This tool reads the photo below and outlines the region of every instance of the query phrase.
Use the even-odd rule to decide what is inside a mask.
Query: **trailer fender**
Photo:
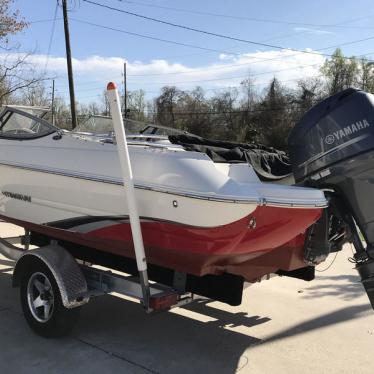
[[[19,287],[21,282],[23,271],[34,262],[41,261],[49,268],[55,279],[59,289],[64,307],[71,309],[83,305],[89,301],[87,283],[82,271],[78,264],[68,251],[62,247],[55,244],[51,244],[43,247],[28,251],[23,255],[19,259],[16,263],[13,274],[13,287]]]

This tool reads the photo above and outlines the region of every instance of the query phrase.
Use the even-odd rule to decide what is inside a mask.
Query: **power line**
[[[229,51],[208,48],[191,44],[188,44],[166,39],[164,39],[144,34],[135,33],[122,29],[120,29],[100,24],[75,18],[70,18],[72,21],[104,29],[111,31],[122,33],[139,37],[154,40],[172,44],[204,50],[211,52],[223,53],[229,55],[240,56],[244,53],[240,53]],[[258,62],[275,60],[281,58],[279,57],[268,59],[263,59],[253,56],[249,58],[258,59],[257,63]],[[298,54],[293,54],[288,56],[284,56],[285,58],[295,56]],[[325,49],[331,48],[330,46]],[[168,74],[172,74],[174,73],[165,73]],[[235,64],[235,65],[239,66],[239,64]],[[128,75],[131,76],[136,76],[134,75]],[[245,64],[250,64],[249,62]],[[175,73],[176,74],[180,73]]]
[[[226,86],[216,87],[202,88],[204,92],[205,91],[215,91],[231,89],[239,89],[242,87],[239,85],[237,86]],[[160,93],[160,89],[158,90],[149,90],[141,88],[140,89],[136,89],[129,91],[132,92],[142,90],[147,94],[151,93],[156,94]],[[293,79],[283,80],[278,80],[279,83],[283,83],[300,80],[299,79],[301,78],[297,78]],[[98,94],[86,96],[88,95],[80,95],[80,97],[88,98],[95,97],[102,95],[101,93],[96,93]],[[96,89],[85,90],[79,91],[81,92],[85,91],[86,92],[100,89],[101,87],[105,87],[105,86],[104,82],[103,85]],[[262,84],[253,84],[251,85],[256,87],[265,85],[263,84],[265,83],[260,83]],[[190,89],[192,90],[185,90],[183,91],[190,92],[194,90],[195,89]]]
[[[232,114],[253,113],[260,113],[267,112],[282,111],[286,109],[291,109],[295,107],[291,105],[293,104],[298,104],[295,102],[290,102],[285,105],[281,107],[272,108],[260,109],[248,110],[242,109],[223,111],[189,111],[177,112],[173,112],[174,115],[201,115],[222,114]],[[158,114],[159,112],[154,111],[150,111],[146,113],[153,114]]]
[[[308,67],[312,67],[319,66],[319,64],[313,64],[309,65],[301,65],[288,68],[284,69],[281,69],[270,71],[261,72],[249,75],[248,74],[244,75],[236,76],[225,77],[209,79],[203,79],[191,81],[182,81],[172,82],[172,84],[193,83],[209,82],[214,81],[219,81],[233,79],[240,79],[257,76],[277,73],[285,71],[287,71],[295,69],[302,69]],[[149,82],[146,84],[151,85],[167,85],[171,83],[169,82]],[[93,88],[81,90],[79,90],[80,92],[87,91],[93,91],[99,89],[99,87],[95,88]]]
[[[113,7],[90,0],[82,0],[85,2],[92,5],[103,8],[122,13],[150,21],[163,24],[174,27],[194,32],[225,39],[230,40],[241,42],[249,44],[256,45],[268,48],[273,48],[281,50],[289,50],[295,52],[307,54],[318,55],[322,55],[316,52],[312,51],[308,51],[300,50],[294,48],[284,47],[276,45],[266,43],[258,42],[226,35],[204,30],[199,29],[188,26],[170,22],[156,18],[142,15],[137,13],[131,12],[121,9]],[[334,55],[328,54],[322,54],[323,55],[328,57],[332,57]],[[367,39],[374,39],[374,36]],[[345,59],[350,59],[349,57],[345,57]]]
[[[202,88],[204,92],[205,91],[213,91],[238,89],[242,88],[241,84],[236,86],[226,86],[216,87]],[[138,89],[130,91],[131,92],[135,91],[142,90],[147,94],[151,93],[156,94],[160,93],[160,90],[149,90],[141,88],[142,89]],[[295,82],[300,80],[300,78],[294,78],[292,79],[282,80],[278,80],[279,83]],[[98,93],[98,94],[86,96],[87,95],[80,95],[80,97],[89,98],[93,97],[97,97],[101,95],[101,93]],[[105,87],[105,86],[104,82],[103,85],[96,89],[84,90],[79,90],[79,92],[86,92],[100,89],[101,87]],[[256,87],[260,87],[265,85],[267,83],[259,83],[257,84],[253,84],[250,86]],[[323,76],[321,75],[315,75],[317,76],[313,76],[313,78],[318,78]],[[185,90],[183,91],[189,92],[193,91],[193,89],[191,90]]]
[[[53,22],[58,21],[63,19],[61,18],[53,18],[51,19],[44,19],[38,20],[30,21],[26,22],[32,24],[42,23]]]
[[[52,28],[50,36],[49,43],[48,47],[46,60],[44,70],[45,73],[46,71],[48,66],[50,55],[53,39],[55,31],[56,20],[57,16],[58,6],[58,2],[56,2],[56,6],[55,7],[53,21]]]
[[[112,31],[128,34],[150,39],[184,46],[201,49],[223,53],[230,54],[232,55],[233,53],[225,51],[207,48],[189,44],[181,43],[174,41],[163,39],[158,38],[147,35],[135,33],[124,30],[102,25],[95,23],[87,21],[74,18],[70,19],[74,21],[96,27],[98,27]],[[244,66],[248,66],[257,63],[271,61],[296,56],[299,54],[292,54],[285,56],[263,59],[253,56],[248,57],[253,59],[257,59],[257,61],[247,63],[233,64],[227,64],[223,66],[210,68],[209,70],[213,69],[215,70],[226,69],[227,67]],[[199,70],[196,70],[184,72],[157,73],[147,74],[130,74],[127,76],[136,77],[156,76],[169,75],[192,74]],[[367,38],[351,41],[318,49],[315,51],[321,51],[338,47],[355,44],[369,40],[373,39],[374,36]],[[322,56],[323,54],[316,53],[316,55]],[[198,69],[203,71],[206,69]]]
[[[259,59],[259,60],[247,63],[235,64],[227,64],[223,66],[219,67],[212,67],[208,70],[217,70],[224,69],[228,67],[246,66],[262,62],[277,60],[284,58],[293,57],[298,55],[293,54],[284,56],[271,58],[267,59]],[[369,40],[374,39],[374,36],[363,39],[361,39],[340,44],[330,46],[318,49],[315,51],[320,51],[328,49],[336,48],[359,43],[365,41]],[[186,74],[193,73],[197,71],[203,71],[207,69],[197,69],[193,71],[183,72],[160,73],[156,74],[149,74],[137,75],[133,74],[127,75],[133,77],[140,77],[162,75]],[[304,66],[310,66],[309,64]],[[251,58],[256,58],[255,56]]]
[[[70,18],[76,22],[85,23],[93,26],[114,31],[125,33],[132,35],[155,40],[162,41],[168,43],[175,44],[184,45],[188,47],[204,50],[207,52],[216,52],[223,53],[231,55],[240,55],[243,53],[230,51],[225,51],[207,48],[193,45],[189,44],[181,43],[175,41],[171,41],[147,35],[134,33],[122,29],[118,29],[98,24],[82,20]],[[270,38],[263,41],[268,41],[286,38],[291,36],[300,35],[305,33],[308,31],[303,31],[301,32],[291,33],[278,37]],[[57,19],[51,18],[53,19],[45,19],[30,21],[27,22],[30,24],[45,23],[49,22],[53,22],[62,20],[62,18],[55,18]],[[353,19],[339,24],[329,25],[332,26],[337,26],[349,22],[353,22],[360,19]],[[196,55],[202,53],[196,53],[192,54],[179,55],[175,57],[180,57]],[[362,17],[363,18],[367,18],[372,16]]]
[[[128,77],[140,77],[159,76],[172,75],[189,74],[193,74],[197,72],[202,72],[206,71],[207,72],[213,70],[221,70],[234,67],[248,66],[253,64],[256,63],[272,60],[273,59],[265,59],[263,60],[255,61],[250,63],[230,64],[214,67],[210,67],[201,69],[197,69],[189,71],[183,72],[158,73],[146,74],[128,74]],[[299,65],[292,67],[289,69],[316,66],[320,64],[306,65],[300,65],[299,63]],[[269,73],[270,72],[260,72],[262,73],[249,74],[250,77]]]
[[[289,67],[289,68],[275,70],[269,71],[264,71],[256,73],[237,76],[224,77],[218,78],[193,80],[172,82],[172,84],[195,83],[218,81],[233,79],[239,79],[258,76],[262,75],[273,74],[291,70],[298,69],[302,69],[310,67],[315,67],[321,64],[308,64],[310,65],[301,64],[301,65]],[[147,85],[166,85],[170,84],[170,82],[148,82]],[[86,91],[93,91],[99,88],[95,88],[88,89],[82,90],[79,92]],[[148,76],[147,74],[143,76]],[[129,77],[132,75],[128,75]],[[211,69],[206,69],[209,70]]]
[[[215,52],[224,53],[230,55],[240,55],[243,53],[237,53],[230,51],[226,51],[208,48],[179,42],[170,40],[163,39],[147,35],[136,33],[121,29],[111,27],[91,22],[83,20],[75,19],[76,22],[78,22],[105,29],[118,32],[136,36],[153,40],[189,47],[205,50],[209,52]],[[370,37],[349,42],[319,49],[315,51],[320,51],[330,49],[336,47],[340,47],[365,41],[370,40],[374,38],[374,37]],[[352,22],[358,20],[358,19],[352,19],[335,25],[340,25],[348,22]],[[258,60],[261,61],[266,61],[275,60],[279,58],[277,57],[275,58]],[[296,54],[292,55],[286,56],[284,57],[290,57],[298,55]],[[362,17],[360,19],[364,18],[368,17]],[[250,58],[256,58],[255,56]]]
[[[315,67],[321,65],[319,64],[312,64],[310,65],[304,65],[294,66],[289,68],[270,71],[265,71],[248,75],[248,74],[245,75],[226,77],[210,79],[203,79],[192,81],[181,81],[173,82],[173,84],[190,83],[197,83],[201,82],[218,81],[222,80],[235,79],[253,77],[263,75],[272,74],[295,69],[302,69],[308,67]],[[150,82],[147,84],[158,84],[162,85],[164,84],[168,84],[168,82]]]
[[[234,79],[243,78],[249,78],[262,75],[278,73],[284,71],[290,70],[298,68],[302,69],[303,68],[318,66],[320,64],[312,64],[308,65],[299,65],[284,69],[260,72],[243,76],[230,77],[202,80],[194,81],[172,82],[176,84],[185,83],[197,83],[209,81],[222,80]],[[105,87],[104,82],[102,86],[98,86],[87,89],[79,90],[77,91],[81,92],[95,91]],[[80,85],[90,85],[94,84],[96,85],[100,82],[98,81],[89,82],[83,83]],[[164,84],[168,85],[171,82],[151,82],[147,84],[158,84],[162,85]],[[294,78],[296,79],[291,79],[284,81],[279,82],[297,81],[301,78]],[[238,88],[241,86],[230,86],[226,87],[222,87],[222,89],[226,88]],[[209,88],[203,90],[210,90],[221,89],[219,86],[215,88]],[[363,54],[357,57],[362,57],[366,55],[372,54],[373,52]],[[260,83],[258,84],[252,84],[255,86],[261,86],[265,83]],[[321,77],[321,75],[317,75],[312,77],[315,78]],[[157,92],[153,91],[145,90],[147,92]]]
[[[80,92],[87,91],[92,91],[100,89],[106,85],[103,82],[103,86],[97,86],[97,85],[103,81],[99,80],[94,81],[86,82],[80,84],[80,86],[85,86],[89,85],[90,86],[94,84],[97,87],[94,87],[90,89],[79,90]],[[245,77],[250,77],[258,75],[271,74],[277,72],[279,72],[279,70],[275,71],[261,72],[254,74],[250,74]],[[314,66],[314,64],[310,65],[299,65],[295,67],[291,67],[290,69],[307,67]],[[374,52],[370,52],[357,56],[357,58],[358,58],[373,54]],[[238,88],[241,86],[228,86],[226,87],[221,87],[223,88],[222,89],[227,88]],[[212,88],[204,89],[205,90],[216,90],[221,89],[220,87],[214,87],[216,88]],[[297,79],[292,79],[285,81],[281,81],[279,82],[296,81],[300,79],[301,78],[295,78]],[[149,93],[151,92],[155,93],[160,91],[151,91],[147,90],[145,91]],[[262,83],[258,84],[253,84],[256,86],[261,86],[264,84]],[[264,61],[273,60],[271,59],[266,59],[268,60],[264,60]],[[123,78],[122,77],[118,77],[118,80]],[[211,70],[211,68],[207,68],[206,70]],[[320,75],[316,75],[318,76],[313,76],[316,77],[320,77]],[[197,81],[202,83],[202,80]],[[186,81],[186,83],[187,83],[192,81]],[[231,78],[224,78],[227,79],[233,79]],[[202,72],[205,69],[201,69]],[[319,64],[315,64],[316,66]]]
[[[75,18],[70,17],[71,20],[78,23],[85,24],[100,28],[109,30],[126,34],[139,37],[157,41],[159,41],[171,44],[203,50],[213,52],[229,54],[233,54],[233,53],[221,50],[203,47],[191,44],[184,43],[166,39],[155,37],[148,35],[132,32],[125,30],[99,24]]]
[[[259,41],[262,42],[267,42],[297,36],[299,36],[307,33],[311,30],[304,30],[304,31],[288,33],[289,34],[285,34],[278,36],[269,38],[262,40]],[[368,15],[370,16],[366,16],[358,18],[350,19],[336,23],[335,23],[329,26],[343,26],[347,24],[348,23],[355,22],[374,16],[372,15]],[[165,58],[176,57],[182,57],[198,55],[209,53],[208,51],[206,52],[202,52],[198,53],[188,54],[173,56],[169,56]],[[235,55],[235,52],[231,53]],[[239,54],[241,53],[236,53]]]
[[[147,3],[135,1],[123,0],[117,0],[117,1],[128,4],[133,5],[137,5],[173,11],[186,13],[202,15],[216,17],[233,19],[265,23],[280,24],[301,26],[318,27],[333,27],[342,28],[340,27],[348,28],[369,29],[373,29],[374,27],[350,26],[346,26],[326,24],[321,24],[298,22],[286,21],[270,19],[260,19],[251,17],[247,17],[235,15],[231,15],[225,14],[200,11],[183,8],[178,8]],[[351,21],[352,22],[373,17],[373,15],[370,15],[358,18]]]
[[[188,44],[178,42],[154,37],[147,35],[130,32],[125,30],[102,25],[95,23],[74,18],[69,18],[73,21],[93,26],[98,27],[112,31],[118,32],[150,39],[165,42],[184,46],[206,50],[211,51],[233,55],[236,55],[236,53],[229,52],[221,50],[214,49]],[[289,57],[296,56],[295,54],[291,55],[267,59],[263,59],[253,56],[246,56],[253,59],[258,59],[258,61],[254,61],[250,63],[232,64],[227,64],[221,67],[213,67],[208,70],[215,69],[224,69],[228,67],[242,66],[249,65],[260,62],[264,62],[273,60],[281,58],[285,58]],[[164,73],[152,74],[130,74],[127,76],[136,77],[154,76],[163,75],[176,75],[181,74],[194,73],[199,70],[193,70],[195,71],[181,72]],[[355,43],[363,41],[362,39],[358,41],[350,42],[351,43]],[[326,49],[332,48],[336,46],[326,47]],[[203,71],[206,69],[198,69]]]
[[[243,109],[238,109],[222,111],[214,111],[210,110],[206,111],[181,111],[173,112],[174,115],[207,115],[228,114],[239,114],[246,113],[244,114],[253,113],[262,113],[267,112],[282,111],[286,109],[293,109],[295,105],[298,105],[298,103],[292,101],[287,103],[283,107],[256,109],[249,110]],[[154,111],[147,111],[148,114],[157,114],[160,112]],[[94,95],[85,98],[96,97],[99,95]],[[313,102],[317,102],[315,99]]]

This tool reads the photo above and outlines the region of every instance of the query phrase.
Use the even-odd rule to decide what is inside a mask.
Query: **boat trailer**
[[[195,300],[196,296],[189,292],[185,292],[181,283],[176,281],[174,288],[157,283],[150,283],[148,287],[149,297],[144,298],[144,286],[140,277],[112,271],[76,259],[64,248],[54,241],[49,245],[29,250],[29,232],[22,236],[5,238],[0,239],[0,253],[8,259],[15,261],[12,283],[14,287],[21,287],[24,282],[29,283],[31,282],[29,269],[33,268],[48,269],[48,273],[52,275],[54,279],[48,279],[50,288],[52,283],[56,283],[62,306],[68,310],[73,310],[89,302],[91,298],[114,293],[114,296],[124,297],[139,301],[147,313],[151,313],[168,310],[172,308],[185,305]],[[34,295],[34,301],[29,300],[32,295],[26,294],[27,300],[22,300],[21,292],[21,303],[34,302],[37,308],[37,303],[44,303],[46,316],[39,316],[40,322],[50,318],[49,309],[53,307],[53,299],[43,300],[43,295],[41,291],[39,295]],[[47,331],[43,329],[33,328],[37,333],[44,336],[58,336],[68,331]],[[55,318],[66,318],[66,312],[59,316],[55,314]],[[21,244],[22,248],[14,245]],[[38,297],[42,298],[41,302]]]

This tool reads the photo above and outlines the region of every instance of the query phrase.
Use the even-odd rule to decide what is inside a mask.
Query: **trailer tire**
[[[63,336],[69,333],[75,324],[79,317],[80,308],[75,308],[71,309],[65,308],[62,302],[60,291],[56,281],[52,273],[47,266],[43,262],[34,260],[22,275],[20,286],[20,294],[22,309],[26,320],[28,324],[35,333],[43,337],[50,338],[54,338]]]

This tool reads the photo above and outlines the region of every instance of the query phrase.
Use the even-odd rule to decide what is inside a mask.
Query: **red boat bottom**
[[[291,270],[306,266],[302,257],[305,230],[320,217],[322,209],[301,209],[266,207],[258,207],[252,214],[240,220],[227,225],[211,228],[195,227],[167,222],[151,221],[147,220],[141,224],[147,259],[151,263],[195,275],[216,274],[227,272],[243,276],[246,280],[251,281],[280,269],[285,270]],[[134,257],[132,242],[131,231],[129,223],[121,223],[86,233],[92,238],[106,240],[106,250],[119,255]]]
[[[141,224],[147,260],[151,264],[198,276],[209,274],[220,274],[226,272],[242,276],[248,281],[254,281],[264,275],[280,270],[293,270],[307,266],[303,261],[303,249],[306,229],[319,219],[322,209],[302,209],[267,207],[258,207],[252,214],[228,225],[210,228],[189,226],[175,223],[146,219]],[[129,221],[119,223],[114,217],[112,225],[108,225],[108,217],[102,219],[106,227],[83,233],[72,227],[63,229],[58,227],[56,223],[40,225],[14,219],[4,216],[0,217],[7,221],[54,239],[61,240],[121,256],[131,258],[135,257]]]

